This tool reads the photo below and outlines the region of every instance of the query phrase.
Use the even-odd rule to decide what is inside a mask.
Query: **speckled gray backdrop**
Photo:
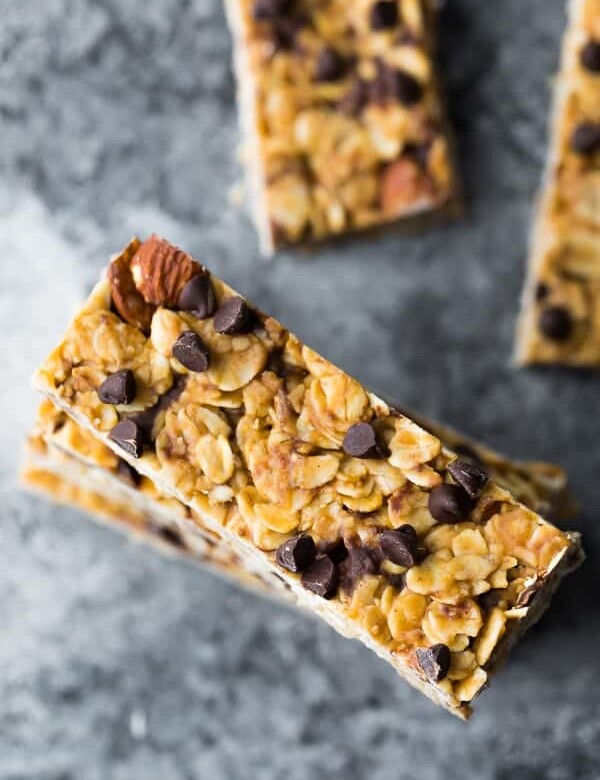
[[[562,0],[448,0],[442,21],[442,60],[469,203],[467,218],[419,237],[348,241],[310,255],[285,254],[270,266],[259,259],[251,224],[230,202],[230,190],[240,176],[229,41],[220,0],[0,0],[0,401],[2,405],[0,589],[0,777],[4,780],[280,780],[329,779],[418,780],[563,780],[600,778],[600,691],[597,499],[600,467],[597,444],[599,376],[563,371],[514,371],[509,361],[531,204],[543,161],[551,72],[555,66],[564,18]],[[357,644],[339,638],[325,626],[253,598],[183,563],[163,559],[80,517],[19,492],[15,484],[20,440],[33,412],[27,375],[60,333],[107,258],[133,234],[153,230],[169,235],[359,378],[429,415],[449,422],[512,454],[557,460],[567,467],[584,509],[576,525],[585,532],[590,562],[561,592],[553,611],[520,647],[466,726],[430,705]]]

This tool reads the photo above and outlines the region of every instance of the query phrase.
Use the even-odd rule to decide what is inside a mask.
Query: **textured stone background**
[[[0,583],[0,777],[4,780],[157,780],[402,779],[556,780],[600,777],[598,546],[598,376],[564,371],[514,371],[509,361],[532,197],[541,175],[550,89],[564,18],[562,0],[448,0],[443,19],[442,59],[469,202],[467,218],[419,237],[388,236],[344,242],[309,255],[283,255],[271,266],[259,261],[252,227],[229,202],[229,190],[239,177],[230,45],[219,0],[0,0],[0,304],[2,429]],[[564,586],[554,610],[520,647],[492,689],[480,699],[477,717],[467,727],[429,704],[357,644],[340,639],[327,627],[246,595],[184,563],[164,560],[79,516],[18,492],[15,481],[20,441],[34,409],[27,385],[29,372],[57,337],[108,256],[134,232],[146,234],[153,229],[172,237],[358,377],[423,412],[454,424],[510,453],[557,460],[567,467],[584,510],[575,524],[585,532],[590,562]]]

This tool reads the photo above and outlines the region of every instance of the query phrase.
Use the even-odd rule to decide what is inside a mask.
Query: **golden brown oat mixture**
[[[428,0],[273,0],[231,0],[226,4],[235,39],[241,119],[247,142],[245,153],[253,188],[252,197],[263,250],[268,253],[280,245],[327,237],[360,228],[367,228],[449,204],[455,198],[457,190],[433,59],[434,4]]]

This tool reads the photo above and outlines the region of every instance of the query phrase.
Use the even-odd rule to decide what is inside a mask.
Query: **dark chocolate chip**
[[[472,506],[472,502],[466,491],[460,485],[446,484],[442,484],[432,489],[429,495],[428,503],[428,507],[431,514],[436,520],[442,523],[456,523],[465,519],[471,510]]]
[[[574,152],[583,155],[592,155],[600,150],[600,124],[592,122],[584,122],[576,127],[571,137],[571,147]]]
[[[417,561],[417,554],[418,546],[417,535],[414,528],[407,524],[393,530],[386,530],[381,533],[379,537],[379,541],[382,552],[385,558],[395,564],[406,567],[412,567]]]
[[[244,300],[240,296],[235,296],[224,300],[218,309],[214,317],[214,328],[218,333],[229,334],[239,334],[247,332],[252,328],[253,322],[252,312]]]
[[[181,536],[180,532],[175,529],[170,527],[163,526],[156,529],[158,534],[164,541],[173,546],[179,548],[185,548],[185,543]]]
[[[357,116],[368,103],[369,93],[366,83],[360,79],[356,79],[347,92],[338,103],[338,109],[345,114],[352,116]]]
[[[136,393],[136,382],[134,372],[128,369],[123,369],[111,375],[102,383],[98,389],[98,396],[102,402],[117,405],[130,404],[134,400]]]
[[[147,438],[143,429],[134,419],[128,418],[118,423],[109,433],[109,438],[126,452],[136,458],[139,458],[142,454],[147,442]]]
[[[330,543],[321,543],[319,546],[319,553],[327,555],[335,564],[338,564],[345,560],[348,554],[348,551],[343,539],[338,540]]]
[[[274,19],[273,33],[276,46],[278,50],[292,50],[296,45],[298,34],[302,28],[306,26],[307,22],[306,18],[300,16],[290,17],[282,16]]]
[[[287,540],[279,546],[276,552],[276,559],[279,565],[292,572],[302,572],[311,565],[315,558],[316,552],[316,548],[312,537],[306,534],[301,534]]]
[[[120,477],[127,482],[136,487],[138,487],[141,482],[141,475],[126,461],[121,458],[118,458],[117,467],[117,472]]]
[[[369,575],[378,573],[381,565],[381,557],[377,551],[363,546],[355,546],[351,544],[347,546],[347,555],[339,567],[340,587],[348,593],[352,593],[360,580]]]
[[[175,373],[171,387],[162,395],[161,395],[153,406],[145,410],[130,415],[127,419],[132,421],[139,427],[145,445],[153,441],[153,431],[154,425],[160,413],[165,410],[173,403],[177,400],[185,388],[187,381],[187,375]]]
[[[478,464],[485,466],[484,462],[480,456],[470,445],[462,443],[458,443],[460,444],[453,445],[452,448],[456,454],[461,456],[461,458],[468,460],[473,463]]]
[[[550,292],[550,289],[547,284],[541,282],[536,285],[535,291],[535,297],[536,301],[540,302],[547,298]]]
[[[471,499],[477,499],[482,491],[489,478],[486,470],[466,460],[457,459],[448,465],[447,469],[454,479],[467,493]]]
[[[348,455],[359,458],[376,458],[380,459],[386,457],[385,449],[379,444],[376,432],[371,423],[361,422],[353,425],[347,431],[342,444],[343,451]]]
[[[572,318],[568,310],[561,306],[550,306],[543,309],[539,317],[538,323],[540,331],[550,340],[561,342],[567,340],[571,335],[573,328],[573,323]]]
[[[593,73],[600,73],[600,42],[591,40],[582,48],[580,55],[580,62],[585,69]]]
[[[289,12],[293,4],[293,0],[255,0],[253,8],[253,17],[258,21],[265,21],[274,19]]]
[[[184,287],[179,297],[178,306],[182,310],[190,312],[199,319],[205,319],[213,315],[215,308],[215,298],[214,291],[211,280],[208,274],[201,274],[192,278]]]
[[[430,681],[434,682],[438,682],[444,679],[447,675],[450,669],[451,657],[450,651],[447,645],[439,643],[425,649],[418,648],[416,651],[417,660],[420,667]]]
[[[326,599],[332,598],[335,593],[337,584],[337,572],[334,562],[327,556],[323,556],[316,559],[303,573],[301,579],[302,585],[308,590]]]
[[[209,353],[208,349],[198,334],[193,331],[189,330],[182,333],[173,345],[172,350],[173,356],[184,366],[190,370],[196,372],[203,372],[207,370],[209,363]]]
[[[393,77],[391,82],[394,95],[400,103],[406,106],[413,105],[421,100],[423,93],[423,88],[420,82],[411,75],[401,70],[397,70],[393,72]]]
[[[390,585],[400,592],[406,587],[406,578],[405,574],[391,574],[384,572],[386,578]]]
[[[317,61],[315,75],[315,80],[319,82],[327,82],[339,80],[343,75],[345,70],[346,64],[344,60],[334,49],[328,47],[321,50]]]
[[[390,28],[394,26],[398,23],[398,6],[395,0],[379,0],[371,7],[370,14],[370,25],[373,30],[380,30]]]

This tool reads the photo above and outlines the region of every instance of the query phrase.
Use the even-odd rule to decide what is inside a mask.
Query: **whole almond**
[[[182,290],[192,277],[204,272],[203,267],[192,259],[189,255],[160,237],[153,235],[140,246],[131,263],[131,270],[136,287],[147,303],[168,308],[176,307],[179,296]]]
[[[125,322],[135,326],[145,332],[149,332],[155,307],[145,301],[135,285],[130,266],[131,256],[138,246],[140,242],[130,244],[125,251],[115,258],[111,263],[108,270],[108,278],[110,283],[112,303],[117,312]]]

